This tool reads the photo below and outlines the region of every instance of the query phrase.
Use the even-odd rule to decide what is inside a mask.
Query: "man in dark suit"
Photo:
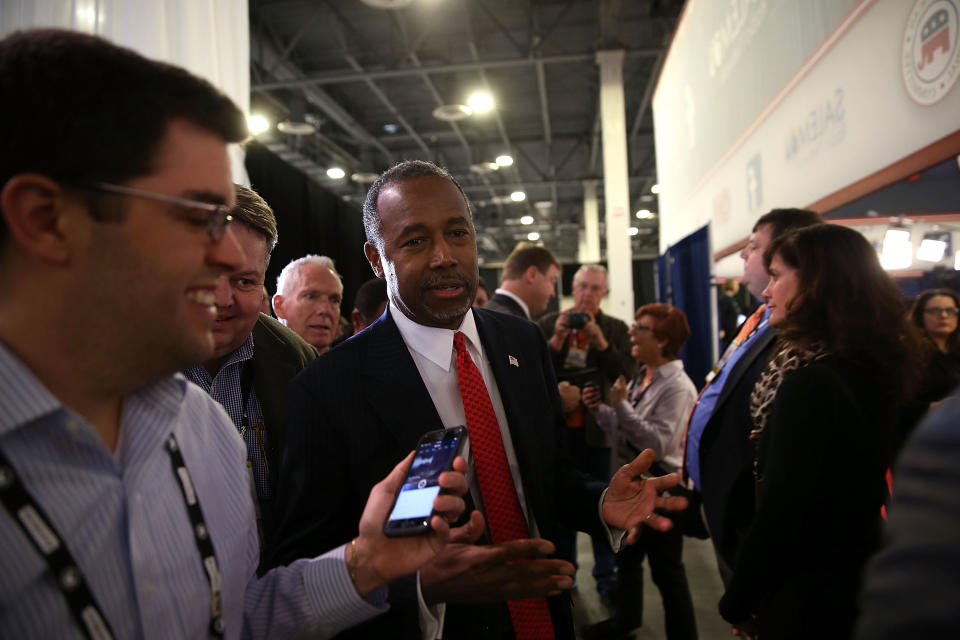
[[[728,582],[740,544],[755,514],[755,495],[753,475],[754,443],[747,438],[753,426],[749,404],[750,393],[766,365],[776,341],[776,331],[768,325],[765,304],[753,312],[709,375],[706,387],[701,391],[687,427],[685,458],[685,471],[702,497],[705,520],[717,554],[721,577]],[[770,277],[763,264],[763,252],[772,240],[791,230],[823,222],[817,213],[798,209],[775,209],[759,218],[740,256],[744,261],[744,274],[740,283],[755,297],[760,298]]]
[[[552,252],[547,248],[524,242],[517,245],[504,262],[500,285],[488,302],[485,308],[510,314],[531,320],[545,311],[550,299],[555,298],[560,266]]]
[[[209,393],[224,406],[244,440],[256,490],[261,544],[269,543],[273,527],[273,500],[285,419],[286,384],[318,355],[316,350],[297,335],[272,318],[259,313],[264,279],[271,253],[277,241],[277,225],[272,209],[256,192],[242,185],[235,185],[236,201],[231,213],[234,222],[232,229],[244,253],[244,259],[235,269],[220,276],[216,290],[216,320],[213,331],[215,346],[213,358],[183,371],[185,376]]]
[[[456,533],[462,543],[448,546],[432,565],[421,570],[417,584],[391,584],[391,611],[384,617],[354,630],[352,637],[458,638],[527,638],[533,623],[539,637],[574,638],[567,590],[573,585],[574,568],[566,561],[548,558],[558,522],[600,534],[606,524],[628,530],[631,543],[642,525],[666,530],[668,521],[651,510],[656,502],[680,507],[683,500],[656,498],[657,491],[675,483],[676,477],[641,479],[637,473],[649,467],[653,452],[646,452],[616,474],[600,504],[600,484],[589,484],[564,461],[562,443],[564,424],[547,346],[535,325],[508,315],[472,308],[478,276],[476,238],[470,207],[460,187],[446,171],[429,163],[409,160],[385,172],[372,186],[363,209],[367,236],[365,252],[376,275],[387,280],[390,302],[386,314],[360,334],[313,362],[290,385],[288,426],[278,496],[282,522],[270,564],[283,564],[352,538],[369,487],[427,431],[464,424],[470,432],[474,468],[470,494],[491,525],[476,511]],[[512,511],[528,534],[503,537],[497,530],[505,511]],[[478,422],[474,406],[482,395],[491,420]],[[488,449],[499,450],[501,475],[493,477]],[[466,407],[460,396],[467,377],[483,389],[474,387]],[[527,606],[537,610],[533,620],[515,612]],[[481,534],[495,544],[474,546]]]

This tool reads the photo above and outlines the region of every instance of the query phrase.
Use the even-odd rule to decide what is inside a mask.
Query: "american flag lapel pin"
[[[519,364],[517,358],[512,355],[508,355],[508,360],[510,365],[514,366],[519,368]]]

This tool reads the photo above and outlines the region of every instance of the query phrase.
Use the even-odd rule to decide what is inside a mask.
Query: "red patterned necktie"
[[[456,332],[454,336],[454,346],[457,356],[457,374],[474,461],[474,467],[493,544],[530,537],[529,530],[522,512],[507,460],[497,419],[482,376],[466,348],[464,333]],[[507,602],[517,640],[553,640],[554,632],[546,598],[531,598]]]

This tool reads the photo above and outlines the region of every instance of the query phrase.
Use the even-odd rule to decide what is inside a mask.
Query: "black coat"
[[[849,638],[856,613],[856,597],[866,559],[877,549],[880,537],[881,509],[886,492],[884,475],[889,463],[887,439],[896,417],[892,401],[875,390],[869,370],[836,357],[826,357],[787,374],[778,390],[757,449],[762,480],[757,514],[742,545],[732,579],[719,605],[722,616],[730,622],[744,621],[757,614],[760,638]]]
[[[734,565],[737,551],[755,513],[754,486],[752,471],[754,447],[747,437],[753,426],[749,405],[749,398],[755,384],[766,366],[776,342],[776,330],[768,326],[756,335],[730,372],[702,434],[699,448],[701,491],[706,521],[718,553],[729,567]]]
[[[277,499],[280,513],[279,543],[273,549],[268,560],[271,565],[286,564],[297,558],[316,556],[355,537],[359,520],[371,488],[414,448],[421,434],[444,427],[389,310],[367,329],[315,361],[290,384],[288,427]],[[596,508],[603,485],[589,484],[565,462],[563,441],[565,425],[547,347],[536,325],[515,317],[474,308],[477,328],[501,395],[521,473],[526,499],[543,538],[554,539],[558,523],[594,534],[603,532]],[[420,638],[415,592],[411,581],[400,580],[390,586],[391,612],[345,633],[344,637]],[[502,638],[502,626],[508,618],[505,604],[485,606],[447,606],[445,638]],[[549,599],[557,638],[574,638],[568,595]],[[514,356],[519,366],[511,366],[508,356]]]

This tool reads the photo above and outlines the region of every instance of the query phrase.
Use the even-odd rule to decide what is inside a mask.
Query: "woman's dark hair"
[[[666,341],[661,349],[663,356],[670,359],[676,358],[679,351],[690,337],[690,329],[687,318],[683,311],[669,304],[652,303],[640,307],[636,312],[635,317],[638,321],[642,315],[648,315],[654,319],[654,324],[652,328],[652,334],[659,341]]]
[[[818,341],[829,352],[864,365],[873,376],[879,392],[902,398],[912,388],[916,364],[915,333],[906,321],[906,304],[898,288],[879,263],[876,251],[860,233],[846,227],[829,224],[822,224],[796,230],[774,240],[765,251],[764,260],[768,270],[773,256],[779,256],[783,263],[797,271],[797,293],[789,302],[786,317],[778,328],[780,339],[805,347]]]
[[[916,298],[910,312],[910,317],[919,334],[922,335],[932,342],[926,333],[924,321],[924,311],[931,298],[938,296],[943,296],[951,298],[954,302],[954,305],[960,308],[960,294],[952,290],[948,289],[939,288],[924,291]],[[958,322],[958,328],[947,337],[947,351],[955,354],[960,353],[960,322]]]

